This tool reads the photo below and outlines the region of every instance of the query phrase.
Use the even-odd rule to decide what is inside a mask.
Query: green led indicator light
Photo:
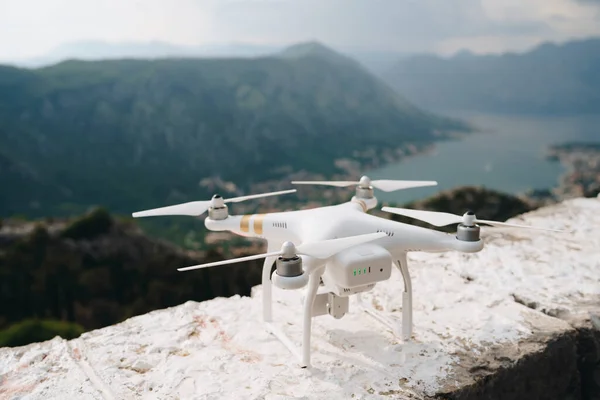
[[[359,268],[358,272],[359,276],[361,274],[361,270]]]
[[[365,275],[367,273],[367,269],[365,267],[364,272]]]
[[[354,272],[354,276],[356,276],[356,270],[352,271]]]

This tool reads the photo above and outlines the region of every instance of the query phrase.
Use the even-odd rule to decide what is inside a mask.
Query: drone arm
[[[395,256],[407,251],[419,251],[433,253],[443,252],[454,249],[455,236],[450,234],[430,229],[389,220],[383,229],[394,234],[386,240],[386,249]]]
[[[297,242],[299,239],[295,229],[294,219],[289,217],[286,213],[269,213],[265,214],[229,215],[226,219],[218,220],[206,218],[204,222],[207,229],[213,231],[229,231],[240,236],[260,238],[271,240],[281,243],[288,241]]]
[[[473,253],[478,252],[483,249],[485,243],[481,240],[473,241],[458,240],[456,233],[447,233],[431,230],[426,228],[414,227],[422,230],[415,243],[415,247],[408,247],[405,251],[421,251],[431,253],[439,253],[449,251],[455,251],[465,253]]]
[[[438,231],[431,229],[389,220],[384,228],[394,234],[386,242],[386,248],[394,255],[404,252],[411,252],[418,251],[432,253],[437,253],[449,251],[456,251],[470,253],[480,251],[483,247],[483,241],[478,241],[470,242],[457,239],[456,234],[452,234]]]
[[[224,231],[230,231],[237,234],[243,235],[250,232],[244,227],[249,223],[242,220],[244,216],[230,215],[225,219],[221,220],[217,220],[207,217],[204,221],[205,226],[208,230],[217,232]]]

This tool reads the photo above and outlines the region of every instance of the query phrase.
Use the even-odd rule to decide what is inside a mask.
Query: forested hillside
[[[221,268],[200,270],[187,273],[176,271],[179,267],[220,260],[227,256],[221,248],[213,247],[209,252],[186,252],[170,244],[146,237],[131,221],[118,219],[100,208],[76,219],[61,221],[40,220],[33,224],[7,221],[0,230],[0,346],[24,344],[31,340],[46,340],[61,332],[67,334],[107,326],[132,316],[158,309],[177,305],[189,300],[201,301],[220,296],[249,295],[251,287],[260,284],[262,261],[258,260]],[[35,324],[35,320],[46,321],[45,325]],[[2,332],[9,327],[22,322],[11,330]],[[244,254],[243,247],[235,255]]]
[[[467,128],[460,122],[432,115],[415,107],[353,61],[316,43],[309,43],[291,48],[280,54],[254,59],[174,59],[153,60],[68,61],[49,67],[31,70],[0,67],[0,185],[8,189],[0,197],[0,212],[3,216],[22,214],[31,216],[64,215],[84,212],[91,205],[101,205],[115,212],[128,213],[140,209],[206,197],[213,194],[198,184],[203,178],[219,176],[238,185],[238,189],[246,191],[251,183],[281,176],[283,170],[306,170],[327,174],[333,172],[335,158],[351,156],[353,151],[365,148],[399,147],[410,141],[432,141],[448,131]]]

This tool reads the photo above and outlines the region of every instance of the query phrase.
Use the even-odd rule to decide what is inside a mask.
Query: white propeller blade
[[[207,201],[198,201],[190,202],[164,207],[142,211],[133,213],[132,216],[135,218],[139,217],[156,216],[176,215],[195,216],[199,216],[208,210],[212,203],[212,199]],[[224,203],[233,203],[253,199],[278,195],[292,193],[296,192],[296,188],[295,189],[287,190],[267,193],[243,196],[223,200]]]
[[[295,253],[309,256],[320,259],[326,259],[348,248],[371,241],[387,236],[385,232],[378,232],[367,234],[354,236],[343,238],[326,240],[322,241],[305,243],[296,247]],[[285,250],[260,254],[232,259],[209,263],[181,268],[177,271],[186,271],[236,263],[274,256],[279,256],[283,254]]]
[[[419,210],[391,207],[383,207],[381,211],[389,212],[394,214],[401,215],[420,220],[436,226],[444,226],[456,223],[460,223],[464,221],[464,216],[457,215],[449,213]],[[495,221],[475,219],[477,218],[470,219],[474,223],[480,223],[495,226],[500,226],[514,228],[522,228],[546,231],[560,232],[567,233],[566,231],[529,226]]]
[[[404,189],[422,187],[431,186],[435,186],[438,184],[437,181],[421,181],[399,180],[376,180],[370,182],[374,187],[384,191],[389,192]]]
[[[572,233],[568,231],[537,227],[526,225],[515,224],[495,221],[483,220],[476,219],[475,222],[477,223],[481,223],[490,225],[495,226],[513,228],[519,228],[530,229],[534,230],[547,231],[563,233]]]
[[[423,181],[401,180],[373,180],[369,183],[376,188],[388,192],[404,189],[429,186],[434,186],[438,184],[437,181]],[[292,181],[291,184],[302,185],[324,185],[340,187],[345,187],[357,185],[361,182],[358,181]]]
[[[155,216],[178,215],[197,216],[202,214],[207,211],[212,201],[195,201],[186,203],[142,211],[132,213],[133,218]]]
[[[276,251],[278,252],[273,252],[243,257],[226,260],[187,267],[182,268],[178,268],[178,271],[186,271],[190,270],[206,268],[223,265],[231,264],[240,262],[253,260],[262,258],[266,258],[272,256],[277,256],[281,255],[282,251]]]
[[[227,199],[224,200],[225,203],[234,203],[248,200],[253,199],[266,197],[285,194],[295,193],[298,190],[294,189],[289,189],[291,190],[286,190],[267,193],[258,194],[243,196]]]
[[[356,181],[293,181],[290,183],[297,185],[322,185],[340,187],[345,187],[357,185],[359,183]]]
[[[456,223],[460,223],[463,219],[463,217],[448,213],[408,209],[391,207],[382,207],[382,211],[405,216],[423,221],[435,226],[444,226]]]

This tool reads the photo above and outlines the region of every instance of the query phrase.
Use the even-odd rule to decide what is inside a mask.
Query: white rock
[[[313,370],[298,369],[292,357],[280,342],[265,332],[261,323],[261,287],[253,289],[253,298],[220,298],[201,303],[194,302],[132,318],[120,324],[86,333],[68,345],[59,338],[21,348],[0,348],[1,395],[8,398],[81,399],[191,398],[216,399],[352,398],[356,399],[379,398],[385,393],[402,398],[414,393],[417,398],[468,384],[470,378],[464,375],[468,362],[499,346],[508,353],[531,351],[544,345],[531,342],[529,351],[520,346],[536,333],[555,334],[573,329],[566,321],[546,315],[556,313],[578,317],[590,311],[579,306],[600,299],[600,203],[595,199],[575,199],[521,216],[512,220],[553,228],[574,230],[573,235],[519,232],[509,236],[491,238],[483,251],[474,255],[413,253],[409,255],[409,266],[413,274],[415,339],[406,345],[392,336],[390,332],[356,309],[339,321],[324,315],[313,320]],[[275,319],[288,334],[299,341],[301,332],[300,292],[276,292]],[[394,320],[400,317],[402,281],[396,273],[390,281],[380,284],[365,300],[380,303]],[[532,309],[519,303],[515,299],[536,308]]]

